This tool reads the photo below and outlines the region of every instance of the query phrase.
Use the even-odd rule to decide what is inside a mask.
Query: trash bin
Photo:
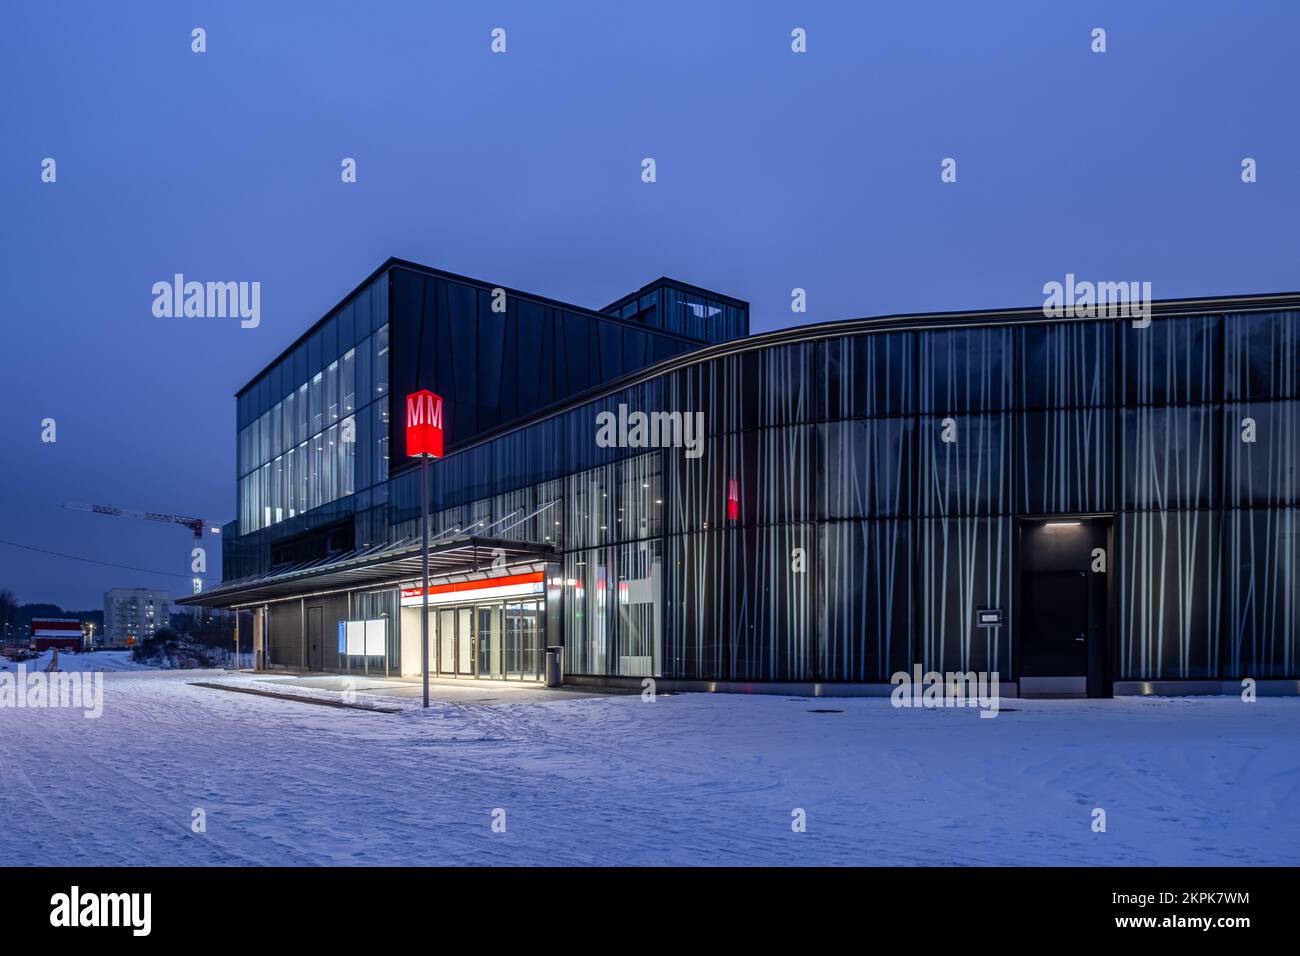
[[[546,649],[545,662],[545,687],[557,687],[562,685],[562,658],[563,648],[559,646],[551,646]]]

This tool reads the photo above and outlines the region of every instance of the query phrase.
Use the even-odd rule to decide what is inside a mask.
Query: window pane
[[[258,471],[259,500],[261,504],[261,527],[269,526],[272,522],[271,517],[270,495],[269,490],[270,468],[269,464],[264,466]]]
[[[270,464],[269,482],[270,510],[273,522],[280,522],[283,518],[283,512],[281,495],[283,482],[282,471],[283,459],[278,457]]]
[[[356,336],[353,318],[354,314],[354,303],[349,303],[337,314],[338,344],[339,352],[346,352],[354,346],[356,341]]]
[[[322,464],[322,504],[332,501],[337,497],[334,466],[336,449],[338,441],[338,426],[334,425],[328,429],[326,441],[323,447]]]
[[[283,452],[282,431],[282,405],[277,403],[270,412],[271,432],[271,446],[270,453],[273,457],[277,457]]]
[[[270,412],[264,412],[259,420],[259,446],[260,450],[259,459],[259,463],[265,463],[269,461],[270,457]]]
[[[308,384],[303,384],[298,388],[296,403],[296,414],[297,427],[296,441],[301,444],[309,437],[309,415]]]
[[[286,450],[296,445],[294,410],[296,393],[292,392],[281,401],[281,436],[282,450]]]
[[[388,388],[388,349],[389,345],[388,334],[388,327],[386,324],[374,334],[374,365],[373,374],[374,390],[371,397],[377,398],[387,394]]]
[[[321,365],[323,366],[335,360],[339,354],[337,334],[337,317],[331,317],[321,328],[319,333],[321,338]]]
[[[341,423],[340,434],[339,454],[340,458],[339,472],[341,479],[339,491],[341,495],[352,495],[356,489],[355,476],[356,452],[356,423],[354,417],[349,417]]]
[[[309,395],[310,407],[309,434],[314,435],[318,434],[323,428],[323,398],[322,394],[323,384],[323,373],[317,372],[310,383]]]
[[[343,357],[341,366],[339,390],[341,398],[341,414],[345,416],[350,415],[356,410],[355,379],[355,349],[351,349]]]
[[[357,296],[352,303],[354,311],[358,338],[364,338],[371,329],[371,297],[370,288],[362,290]]]
[[[377,329],[388,323],[388,297],[389,284],[386,274],[370,287],[372,327]]]
[[[323,367],[323,358],[321,350],[321,333],[318,329],[317,332],[308,337],[306,344],[307,346],[307,366],[308,374],[311,374]]]
[[[373,400],[374,396],[371,380],[373,361],[373,337],[368,337],[358,345],[355,363],[356,375],[356,404],[358,409],[365,407]]]
[[[376,470],[375,481],[380,482],[386,481],[388,476],[388,460],[389,452],[388,429],[388,402],[386,398],[374,404],[375,412],[376,462]]]
[[[296,463],[296,449],[291,448],[285,453],[283,475],[284,489],[282,494],[286,517],[292,518],[297,512],[296,499],[297,478]]]
[[[332,424],[338,421],[339,415],[339,384],[338,380],[339,368],[339,363],[336,361],[331,363],[326,372],[325,381],[325,409],[326,415],[325,424]]]
[[[314,508],[325,502],[322,496],[323,463],[324,451],[324,434],[317,434],[311,442],[312,450],[311,465],[312,471],[311,480],[309,484],[309,508]]]
[[[301,384],[307,380],[309,372],[307,362],[307,353],[306,344],[302,343],[294,351],[291,361],[291,377],[290,386]]]
[[[309,509],[311,474],[309,444],[305,442],[299,445],[297,452],[297,481],[296,506],[299,514]]]

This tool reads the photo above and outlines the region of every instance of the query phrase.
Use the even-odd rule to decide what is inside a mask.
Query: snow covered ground
[[[133,660],[131,651],[124,650],[116,651],[95,651],[76,654],[60,651],[58,668],[65,672],[90,672],[101,671],[105,672],[129,670],[133,671],[150,669],[150,665],[140,664]],[[46,650],[38,658],[24,662],[28,672],[44,671],[50,662],[53,655],[53,650]],[[18,666],[6,659],[0,659],[0,667],[7,665],[10,672],[16,672]]]
[[[1096,864],[1229,865],[1294,864],[1300,857],[1300,700],[1223,698],[1009,701],[996,719],[980,719],[976,710],[898,710],[885,699],[821,699],[710,695],[565,697],[477,686],[478,698],[448,695],[425,713],[409,698],[393,698],[402,712],[386,716],[190,686],[190,680],[215,680],[274,689],[277,683],[205,672],[107,672],[103,718],[86,719],[76,710],[0,709],[0,865],[371,864]],[[1094,807],[1106,810],[1107,833],[1091,831]],[[807,832],[791,831],[795,808],[806,811]],[[505,810],[506,832],[493,832],[493,809]],[[196,809],[205,816],[206,833],[191,832]]]

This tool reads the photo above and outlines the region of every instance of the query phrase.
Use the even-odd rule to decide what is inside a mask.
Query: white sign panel
[[[382,619],[365,621],[365,645],[367,655],[379,657],[386,656],[386,621]]]
[[[347,621],[347,654],[351,656],[365,656],[365,621]]]
[[[386,655],[386,619],[356,620],[341,622],[341,626],[345,626],[346,655],[351,656],[367,656],[382,657]]]

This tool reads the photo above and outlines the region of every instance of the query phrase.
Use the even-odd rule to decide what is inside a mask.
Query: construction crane
[[[208,525],[204,520],[185,516],[160,513],[133,511],[112,506],[75,503],[65,503],[64,507],[71,510],[88,511],[94,513],[126,517],[185,526],[193,532],[196,541],[201,541],[204,529]],[[219,529],[213,527],[214,533],[219,533]]]
[[[162,513],[144,512],[104,505],[73,503],[65,503],[64,507],[71,510],[88,511],[94,513],[179,525],[189,528],[193,533],[196,544],[201,544],[204,529],[209,524],[202,519],[192,517]],[[193,589],[196,594],[202,592],[203,582],[199,572],[192,572],[194,575],[192,579]],[[212,532],[220,534],[220,529],[213,525]]]

